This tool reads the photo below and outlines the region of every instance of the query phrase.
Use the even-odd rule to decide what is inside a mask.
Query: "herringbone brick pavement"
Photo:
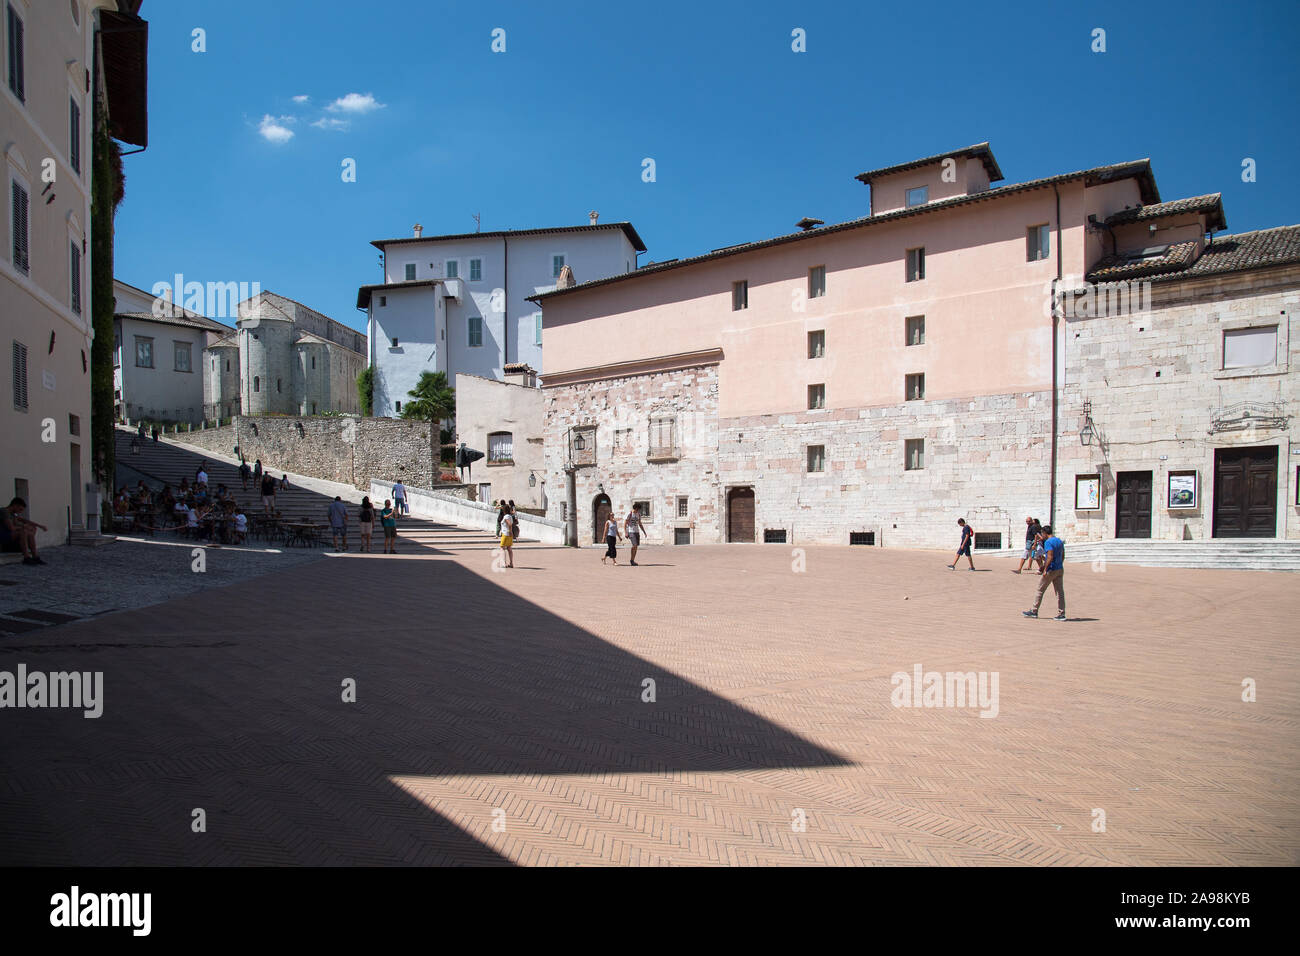
[[[0,669],[103,670],[106,708],[98,721],[68,711],[0,710],[0,864],[115,864],[934,865],[1296,864],[1300,845],[1300,677],[1295,576],[1283,573],[1068,567],[1069,623],[1021,619],[1036,577],[947,571],[943,554],[831,548],[806,548],[807,572],[793,572],[790,549],[773,545],[645,548],[641,567],[602,567],[598,551],[518,547],[514,571],[496,572],[482,537],[447,535],[405,543],[398,557],[346,555],[148,608],[8,636],[0,646]],[[981,718],[978,707],[895,708],[891,674],[924,671],[998,672],[997,717]],[[207,832],[191,832],[192,809],[206,810]],[[1242,702],[1242,680],[1257,681],[1257,702]],[[356,680],[357,702],[341,701],[343,679]]]

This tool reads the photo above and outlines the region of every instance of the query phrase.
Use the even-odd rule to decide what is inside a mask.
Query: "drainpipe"
[[[1058,327],[1057,286],[1063,278],[1063,270],[1061,240],[1061,224],[1059,188],[1054,185],[1056,216],[1056,246],[1057,274],[1052,283],[1051,293],[1052,345],[1051,445],[1050,456],[1050,487],[1049,524],[1055,529],[1055,513],[1057,493],[1058,451],[1058,422],[1059,412],[1058,389]]]
[[[568,513],[565,532],[566,538],[566,545],[570,547],[577,547],[576,473],[576,469],[571,466],[565,469],[566,479],[566,495],[568,502],[567,509]]]
[[[504,382],[504,367],[508,362],[508,316],[509,312],[508,291],[508,238],[503,237],[503,273],[504,277],[503,325],[503,339],[502,374]]]

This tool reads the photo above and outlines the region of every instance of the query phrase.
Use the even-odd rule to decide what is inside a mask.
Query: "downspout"
[[[1059,416],[1058,381],[1058,325],[1057,286],[1063,278],[1063,269],[1061,239],[1061,221],[1059,188],[1054,184],[1056,215],[1056,246],[1057,274],[1052,283],[1051,294],[1052,372],[1051,419],[1050,484],[1049,524],[1055,529],[1055,513],[1057,493],[1058,450],[1058,420]]]
[[[508,238],[503,237],[503,270],[504,284],[503,319],[503,332],[502,377],[504,382],[504,366],[509,364],[508,355],[508,316],[509,312],[508,287]]]

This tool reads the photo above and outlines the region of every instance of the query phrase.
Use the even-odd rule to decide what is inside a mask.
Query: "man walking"
[[[975,571],[971,551],[974,534],[973,529],[965,522],[964,518],[959,518],[957,522],[961,530],[961,536],[957,552],[953,564],[948,565],[949,570],[955,570],[955,565],[963,554],[967,557],[971,571]]]
[[[248,485],[251,475],[251,469],[246,460],[241,462],[239,468],[239,472],[244,492],[247,491]]]
[[[1030,618],[1037,618],[1039,609],[1047,588],[1051,584],[1055,590],[1058,606],[1058,615],[1053,619],[1062,622],[1067,620],[1065,610],[1065,596],[1063,580],[1064,545],[1062,540],[1054,534],[1050,525],[1044,525],[1040,532],[1047,536],[1042,546],[1047,560],[1046,570],[1038,586],[1036,601],[1032,609],[1022,612],[1023,616]]]
[[[264,514],[268,515],[272,515],[274,511],[276,491],[276,482],[272,475],[268,472],[264,472],[261,477],[260,488],[260,492],[264,509]]]
[[[406,499],[406,488],[399,478],[393,485],[392,492],[395,510],[400,515],[409,514]]]
[[[340,496],[336,496],[334,500],[329,506],[328,513],[336,552],[347,552],[347,509]],[[342,541],[342,547],[340,548],[340,537]]]
[[[1037,545],[1036,538],[1041,528],[1037,521],[1032,517],[1025,517],[1027,528],[1024,551],[1017,567],[1012,573],[1021,574],[1026,561],[1032,562]]]
[[[637,566],[636,557],[643,528],[639,503],[634,503],[631,510],[625,520],[624,529],[631,548],[630,561],[630,566]]]

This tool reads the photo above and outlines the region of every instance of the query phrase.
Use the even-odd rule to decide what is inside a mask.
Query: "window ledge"
[[[515,464],[514,459],[506,459],[487,462],[487,467],[505,467],[514,466]]]
[[[1229,379],[1259,376],[1268,376],[1283,375],[1287,373],[1288,367],[1284,365],[1265,366],[1218,370],[1214,372],[1213,379]]]
[[[650,452],[647,456],[647,462],[654,463],[659,463],[674,462],[680,460],[680,455],[677,451],[657,450]]]

